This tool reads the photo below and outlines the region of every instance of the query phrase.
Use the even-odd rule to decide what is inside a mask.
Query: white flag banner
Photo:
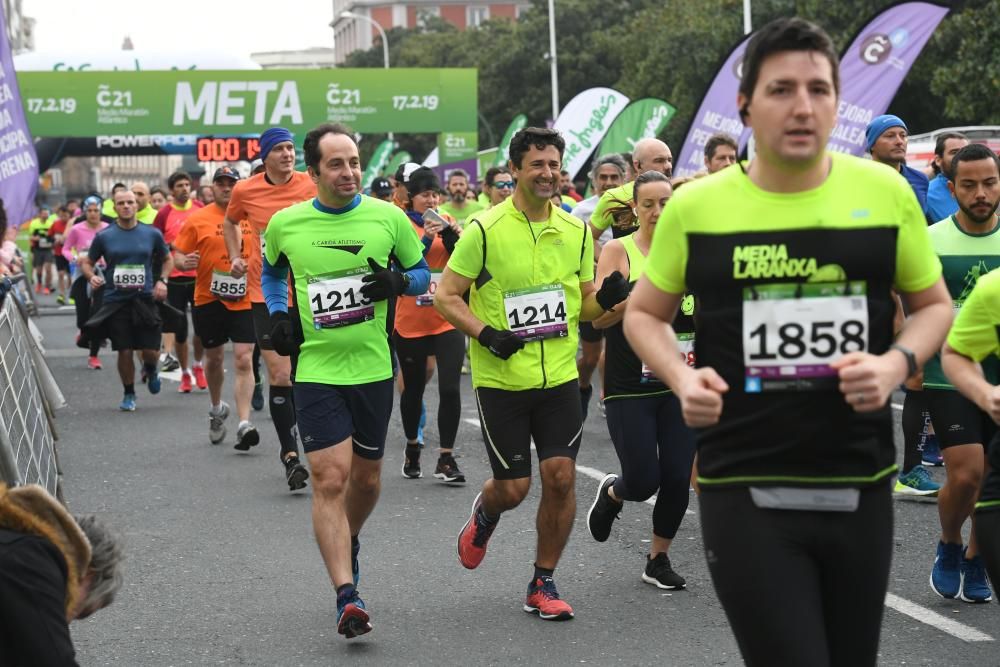
[[[631,101],[627,96],[613,89],[604,87],[596,87],[584,91],[575,96],[563,109],[553,125],[554,129],[560,131],[565,139],[566,145],[562,167],[574,177],[586,163],[588,158],[600,144],[612,123]]]

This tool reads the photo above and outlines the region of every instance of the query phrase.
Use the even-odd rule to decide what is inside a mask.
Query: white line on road
[[[960,639],[967,642],[977,642],[994,641],[993,637],[973,628],[930,610],[891,593],[887,593],[885,602],[886,606],[925,624],[929,625]]]
[[[903,405],[901,404],[896,403],[892,403],[891,406],[894,410],[902,411],[903,409]]]
[[[465,418],[462,420],[466,423],[476,427],[480,427],[480,423],[478,419]]]

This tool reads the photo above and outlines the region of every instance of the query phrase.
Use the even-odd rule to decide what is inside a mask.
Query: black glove
[[[289,356],[299,351],[299,344],[295,337],[291,320],[287,312],[279,311],[270,315],[271,331],[271,341],[275,352],[282,356]]]
[[[512,355],[524,347],[524,342],[518,335],[508,330],[497,330],[487,324],[482,330],[478,337],[478,342],[489,350],[492,354],[501,359],[505,360],[509,359]]]
[[[596,299],[598,303],[605,311],[609,311],[616,305],[627,298],[629,295],[631,287],[630,282],[623,276],[621,272],[616,270],[605,278],[601,286],[596,295]]]
[[[404,291],[405,285],[403,274],[381,266],[370,256],[367,261],[373,273],[362,277],[363,286],[360,293],[365,297],[373,301],[382,300],[401,295]]]

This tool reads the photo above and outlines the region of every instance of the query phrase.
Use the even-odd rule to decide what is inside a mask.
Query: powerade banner
[[[506,165],[509,158],[509,150],[512,137],[527,125],[527,117],[523,114],[518,114],[512,121],[507,129],[497,150],[492,166],[500,167]]]
[[[373,180],[382,173],[389,161],[390,156],[395,146],[394,141],[389,139],[385,139],[377,146],[370,159],[368,165],[363,174],[362,183],[362,188],[368,188]]]
[[[478,126],[477,70],[473,69],[334,69],[317,70],[82,72],[24,72],[18,75],[29,123],[35,136],[93,136],[113,134],[189,134],[222,136],[259,133],[271,126],[285,126],[299,137],[322,122],[343,122],[359,133],[424,133],[476,131]]]
[[[598,87],[583,91],[573,98],[563,109],[552,127],[562,133],[566,143],[562,168],[575,177],[605,136],[611,124],[625,108],[631,100],[623,94],[610,88]]]
[[[739,140],[741,149],[750,133],[744,133],[744,129],[737,106],[737,95],[742,72],[743,58],[750,34],[734,47],[723,63],[706,93],[696,114],[692,119],[682,148],[674,163],[673,172],[675,176],[689,176],[704,169],[704,146],[710,136],[718,132],[724,132]]]
[[[612,124],[596,153],[597,156],[613,153],[631,152],[638,141],[644,138],[657,137],[676,112],[676,108],[665,101],[655,98],[643,98],[631,102]]]
[[[4,12],[0,11],[0,80],[0,193],[7,217],[12,226],[17,226],[35,216],[34,200],[38,185],[39,169],[34,144],[25,117],[5,23]]]
[[[878,15],[864,27],[841,58],[840,69],[841,91],[837,125],[832,132],[828,145],[829,150],[861,155],[866,152],[865,129],[873,118],[885,112],[913,63],[949,9],[943,6],[925,2],[907,2],[889,8]]]

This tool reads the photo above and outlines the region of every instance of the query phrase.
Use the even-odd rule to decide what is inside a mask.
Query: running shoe
[[[464,474],[460,471],[453,456],[449,454],[440,456],[434,473],[434,477],[448,484],[464,484],[466,481]]]
[[[199,390],[206,390],[208,386],[207,380],[204,371],[203,367],[199,366],[195,366],[192,370],[194,376],[195,384]]]
[[[537,613],[543,620],[569,620],[574,617],[573,610],[569,604],[561,600],[552,577],[547,576],[534,579],[528,586],[527,597],[523,609],[529,613]]]
[[[154,371],[152,374],[147,373],[145,381],[148,389],[151,394],[158,394],[162,388],[161,379],[158,371]]]
[[[180,367],[179,361],[173,356],[169,354],[166,354],[162,363],[161,370],[164,372],[172,372],[178,370]]]
[[[218,410],[210,409],[209,414],[210,419],[209,430],[209,436],[211,444],[215,445],[221,443],[224,439],[227,432],[225,421],[228,418],[230,411],[229,405],[222,401]]]
[[[262,383],[257,382],[254,387],[251,402],[252,409],[255,411],[261,411],[264,406],[264,399],[262,389]]]
[[[492,522],[487,522],[480,512],[482,492],[480,492],[474,500],[470,517],[460,533],[458,540],[458,552],[460,561],[465,568],[474,569],[479,566],[485,556],[488,543],[498,523],[498,519]]]
[[[360,567],[359,562],[360,542],[358,537],[352,537],[351,556],[352,571],[354,586],[357,587],[360,579]]]
[[[971,559],[964,558],[964,551],[960,567],[961,577],[961,590],[959,595],[961,600],[972,603],[986,603],[992,601],[992,592],[985,568],[981,557],[977,555]]]
[[[57,304],[60,305],[65,305],[66,301],[65,295],[59,294],[56,299]]]
[[[933,481],[928,471],[922,466],[914,466],[910,471],[898,477],[894,488],[894,492],[901,495],[924,496],[937,496],[940,489],[941,485]]]
[[[608,489],[614,484],[618,477],[614,474],[607,474],[600,482],[596,496],[588,512],[587,521],[589,530],[594,539],[599,542],[604,542],[609,538],[613,523],[620,515],[624,503],[616,503],[608,494]]]
[[[366,610],[365,605],[355,589],[350,595],[343,598],[339,596],[337,601],[338,613],[337,617],[338,633],[344,635],[348,640],[372,631],[370,617]]]
[[[240,451],[247,451],[252,447],[258,445],[260,438],[257,430],[249,421],[243,421],[238,425],[237,436],[237,442],[233,447]]]
[[[961,570],[964,550],[962,544],[947,544],[939,541],[935,560],[930,577],[930,584],[934,592],[946,599],[952,599],[959,595],[962,583]]]
[[[126,411],[131,412],[136,410],[136,398],[135,394],[129,393],[125,393],[122,400],[120,404],[120,411]]]
[[[422,471],[420,465],[420,450],[419,445],[415,446],[407,445],[404,451],[404,462],[402,468],[402,474],[404,478],[413,479],[417,479],[422,477]]]
[[[284,462],[286,474],[286,481],[291,491],[299,490],[305,488],[309,473],[305,466],[301,463],[297,455],[288,457]]]
[[[944,465],[943,457],[940,448],[938,439],[936,435],[932,434],[927,436],[922,452],[922,465],[930,467],[939,467]]]
[[[677,590],[685,588],[686,584],[685,579],[676,573],[672,568],[671,562],[665,553],[659,553],[652,559],[647,558],[646,563],[645,570],[641,577],[644,582],[651,584],[661,589],[670,590]]]
[[[101,370],[103,367],[101,362],[97,356],[90,356],[88,359],[88,368],[95,370]]]
[[[182,373],[180,384],[178,389],[178,393],[191,393],[193,388],[192,381],[193,383],[193,379],[190,373]]]

